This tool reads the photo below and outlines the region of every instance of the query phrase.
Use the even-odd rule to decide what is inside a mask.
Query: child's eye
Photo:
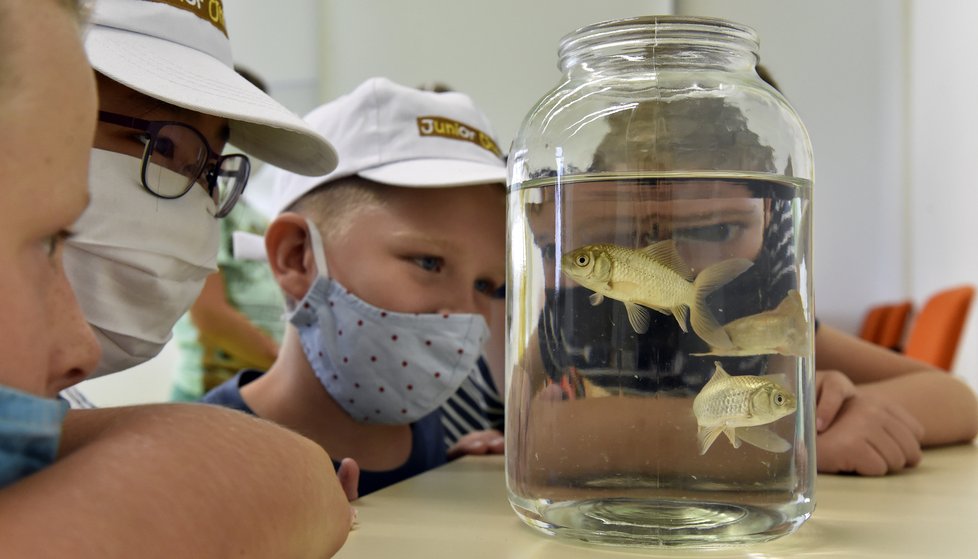
[[[482,293],[486,295],[492,296],[497,290],[495,283],[489,280],[476,280],[475,284],[475,288],[477,292]]]
[[[718,224],[680,229],[674,230],[673,237],[678,240],[719,243],[720,242],[728,242],[736,238],[742,233],[744,226],[736,223],[720,223]]]
[[[434,272],[441,272],[444,262],[442,258],[430,256],[422,256],[420,257],[415,257],[414,261],[418,266],[427,271]]]

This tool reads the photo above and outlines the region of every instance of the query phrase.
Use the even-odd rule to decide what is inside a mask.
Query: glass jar
[[[751,28],[719,19],[661,16],[602,22],[578,30],[564,37],[558,50],[564,79],[529,112],[514,143],[509,162],[509,194],[506,469],[509,500],[522,521],[548,534],[606,544],[707,546],[768,540],[795,531],[813,511],[814,447],[813,335],[810,220],[813,165],[809,135],[788,101],[756,74],[758,40]]]

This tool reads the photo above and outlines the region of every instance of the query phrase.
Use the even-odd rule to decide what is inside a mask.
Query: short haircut
[[[351,176],[330,181],[320,185],[304,195],[288,207],[286,211],[294,211],[302,214],[318,225],[325,239],[340,241],[349,231],[354,219],[365,210],[384,206],[384,190],[394,187],[378,183],[356,176]]]

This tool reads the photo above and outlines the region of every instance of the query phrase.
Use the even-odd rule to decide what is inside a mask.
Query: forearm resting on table
[[[978,435],[978,403],[972,390],[963,382],[949,373],[938,371],[919,371],[884,380],[857,385],[857,390],[869,395],[888,399],[901,405],[924,425],[924,435],[921,441],[922,446],[932,446],[965,442],[972,440]]]
[[[198,404],[171,404],[69,411],[59,457],[53,466],[0,491],[0,539],[5,555],[65,557],[329,557],[344,543],[350,526],[350,508],[327,455],[318,445],[275,425],[230,410]]]

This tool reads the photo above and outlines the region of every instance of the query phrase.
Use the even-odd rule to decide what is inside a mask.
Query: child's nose
[[[58,343],[58,351],[53,355],[50,365],[53,374],[76,383],[85,379],[96,369],[101,352],[96,336],[87,322],[65,278],[61,294],[62,302],[58,307],[58,314],[52,321]]]

